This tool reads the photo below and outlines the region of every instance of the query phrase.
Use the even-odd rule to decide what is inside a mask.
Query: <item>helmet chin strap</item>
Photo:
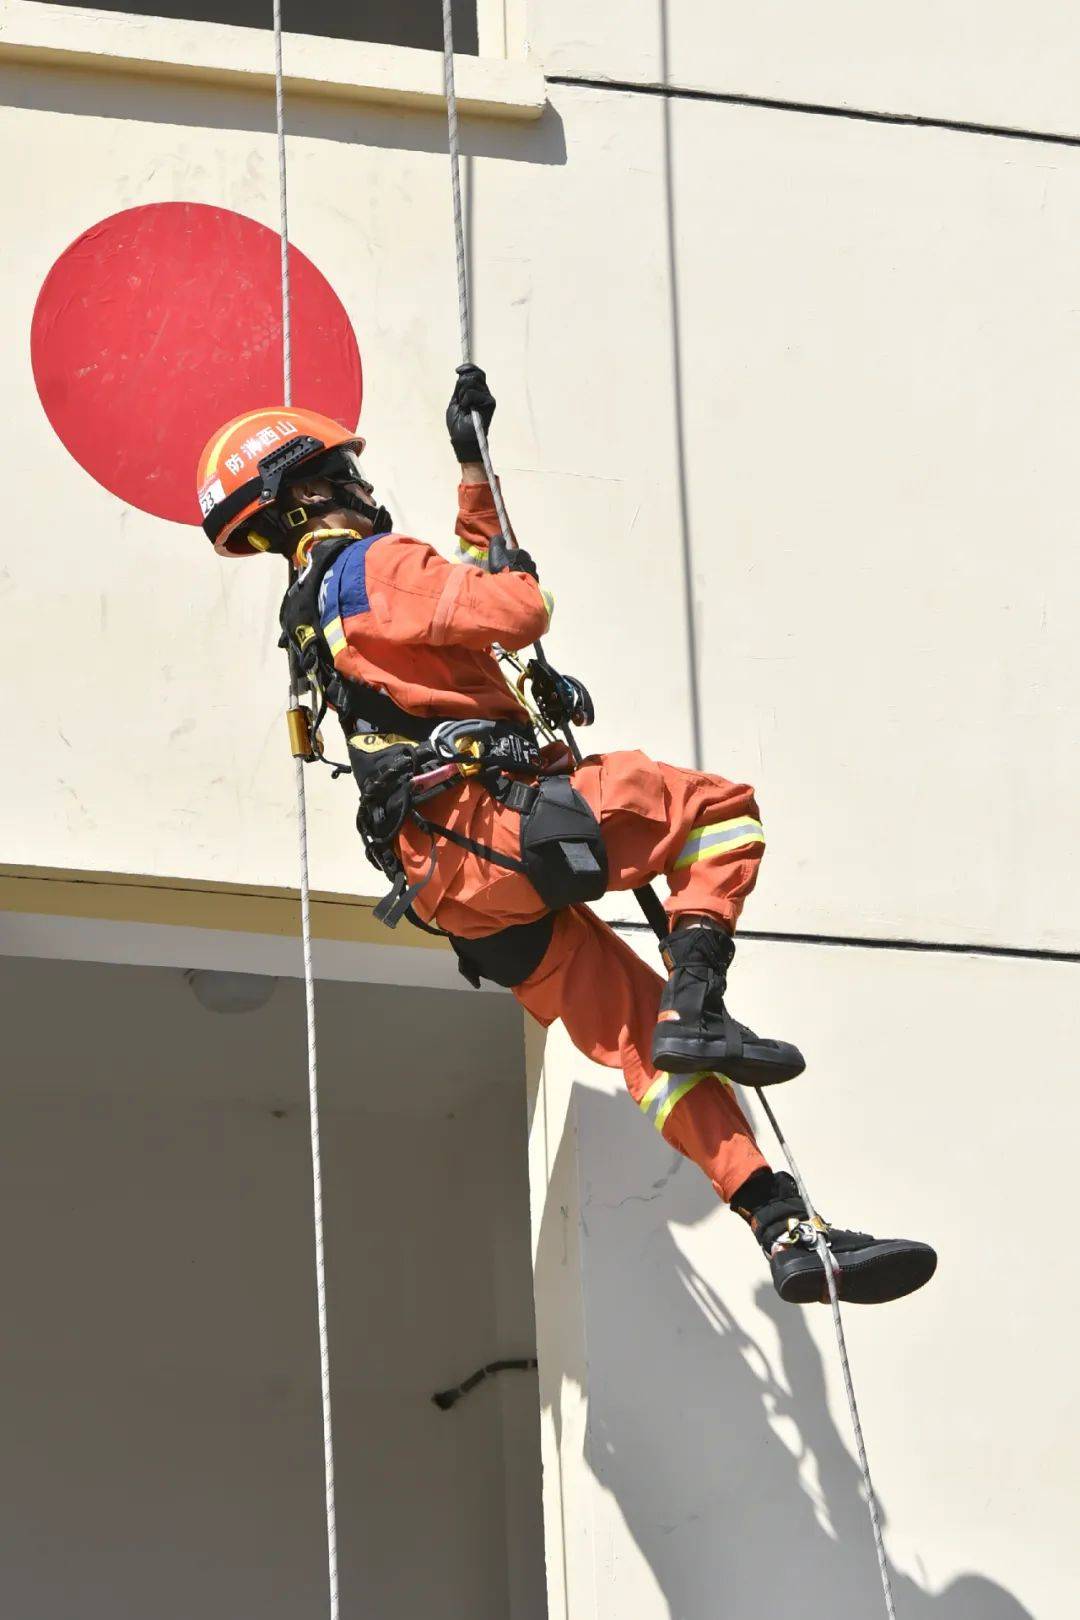
[[[388,510],[382,505],[374,506],[349,491],[343,491],[344,504],[369,521],[372,526],[372,534],[388,533],[393,527],[393,519]]]
[[[327,525],[326,518],[335,512],[343,514],[354,512],[369,524],[371,534],[382,534],[392,531],[394,521],[386,507],[372,505],[349,491],[338,488],[332,496],[313,499],[289,509],[275,511],[270,522],[263,513],[263,527],[273,531],[276,543],[266,542],[266,549],[277,550],[294,559],[300,567],[316,541],[329,536],[337,537],[356,530]]]
[[[279,510],[277,522],[282,532],[291,540],[324,515],[336,511],[352,511],[370,523],[373,535],[388,532],[393,528],[393,518],[384,506],[371,504],[349,489],[338,486],[333,495],[311,499],[289,510]]]

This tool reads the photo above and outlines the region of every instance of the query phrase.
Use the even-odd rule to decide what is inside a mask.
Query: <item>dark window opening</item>
[[[433,49],[442,49],[442,10],[437,0],[300,0],[283,0],[283,22],[286,30],[328,37]],[[98,9],[181,20],[208,21],[270,30],[272,20],[272,0],[141,0],[92,0]],[[455,52],[474,55],[478,53],[477,0],[452,0]],[[84,4],[86,0],[50,0],[54,4]]]

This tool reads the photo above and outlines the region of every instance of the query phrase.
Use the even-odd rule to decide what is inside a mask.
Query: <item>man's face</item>
[[[335,498],[335,486],[326,478],[311,477],[289,484],[281,503],[281,508],[286,512]],[[318,515],[320,527],[352,529],[364,538],[373,532],[372,521],[350,507],[321,508]],[[367,503],[373,505],[373,487],[358,476],[344,487]]]

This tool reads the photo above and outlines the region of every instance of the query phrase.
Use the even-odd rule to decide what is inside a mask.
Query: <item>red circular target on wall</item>
[[[246,410],[283,404],[279,233],[229,209],[178,202],[146,205],[114,214],[85,231],[53,264],[38,295],[30,335],[34,380],[48,419],[68,451],[91,476],[123,501],[159,517],[196,525],[201,520],[194,486],[199,452],[215,429]],[[293,401],[355,428],[362,404],[362,367],[356,337],[344,307],[325,277],[299,249],[291,246]]]

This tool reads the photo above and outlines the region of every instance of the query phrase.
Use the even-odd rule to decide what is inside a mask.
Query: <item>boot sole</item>
[[[837,1290],[840,1301],[853,1304],[877,1304],[891,1301],[915,1292],[931,1279],[937,1267],[937,1255],[931,1247],[921,1243],[896,1240],[878,1244],[849,1257],[837,1256]],[[775,1285],[781,1298],[791,1304],[829,1303],[828,1284],[820,1257],[810,1253]]]
[[[725,1043],[692,1042],[664,1036],[662,1025],[654,1037],[652,1055],[654,1065],[667,1074],[692,1073],[701,1070],[714,1070],[735,1083],[750,1087],[762,1087],[787,1082],[805,1071],[805,1061],[795,1048],[789,1048],[792,1055],[787,1062],[779,1062],[769,1049],[745,1042],[741,1058],[730,1057]]]

